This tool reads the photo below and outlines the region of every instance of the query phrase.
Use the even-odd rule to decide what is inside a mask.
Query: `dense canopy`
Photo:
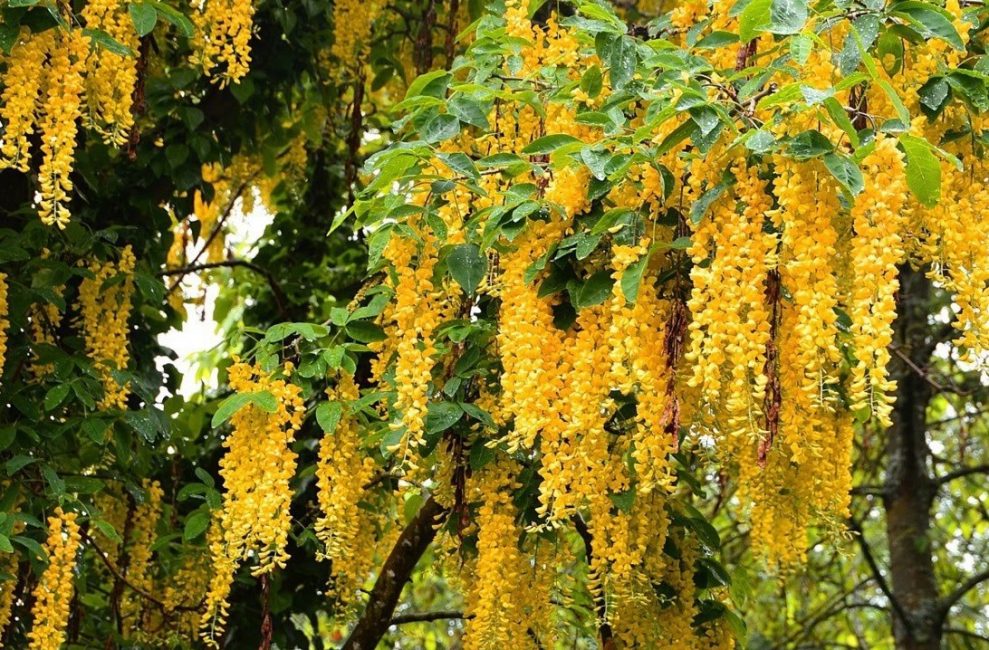
[[[21,648],[671,648],[989,648],[989,429],[989,304],[988,13],[981,0],[669,0],[625,1],[247,0],[7,0],[0,13],[0,647]]]

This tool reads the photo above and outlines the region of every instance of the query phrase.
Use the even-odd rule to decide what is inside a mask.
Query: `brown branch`
[[[865,538],[864,532],[853,515],[848,521],[849,529],[857,534],[855,536],[862,551],[863,556],[872,573],[880,589],[889,601],[894,612],[907,630],[912,629],[912,624],[902,606],[894,596]]]
[[[264,277],[272,290],[279,312],[282,316],[286,315],[287,298],[283,290],[271,272],[250,261],[238,259],[229,259],[224,261],[198,264],[193,264],[175,269],[167,269],[158,273],[159,277],[175,275],[185,276],[190,273],[216,268],[233,267],[244,267]]]
[[[594,596],[596,614],[602,650],[616,650],[616,645],[611,627],[607,620],[607,605],[604,594],[602,593]],[[583,519],[578,515],[574,515],[571,519],[584,544],[587,563],[590,571],[593,554],[593,537]]]
[[[955,480],[961,478],[974,474],[989,474],[989,464],[985,465],[981,465],[961,468],[947,473],[936,479],[936,484],[940,486]]]
[[[234,207],[241,194],[244,190],[255,177],[256,173],[251,175],[248,179],[243,180],[236,190],[231,196],[231,200],[218,220],[216,225],[206,240],[204,244],[191,261],[190,265],[195,265],[207,251],[212,243],[222,230]],[[183,273],[178,278],[174,284],[167,290],[166,296],[171,295],[179,286],[185,274]]]
[[[938,619],[942,625],[945,621],[951,609],[970,591],[983,582],[989,581],[989,570],[984,570],[971,576],[960,584],[956,589],[943,598],[938,607]]]
[[[402,532],[383,565],[372,589],[367,606],[341,650],[374,650],[390,624],[404,585],[408,582],[417,563],[434,538],[439,524],[447,513],[444,507],[438,503],[432,495],[423,504],[414,518]]]
[[[261,596],[262,616],[260,632],[261,636],[261,641],[259,646],[259,650],[270,650],[272,645],[273,627],[270,606],[270,574],[265,574],[261,576]]]
[[[778,348],[776,342],[778,335],[780,316],[780,289],[781,279],[778,269],[773,269],[767,274],[765,293],[766,301],[770,306],[770,332],[765,348],[765,363],[764,370],[767,381],[767,386],[764,401],[764,409],[766,421],[766,437],[760,442],[758,450],[758,462],[761,467],[765,466],[769,451],[778,433],[779,422],[782,399],[778,363]]]
[[[173,608],[169,608],[161,601],[143,589],[134,585],[126,579],[124,575],[110,562],[106,555],[100,548],[93,538],[85,531],[81,531],[83,536],[88,544],[92,546],[96,553],[108,569],[115,579],[120,581],[128,588],[134,592],[160,608],[163,612],[178,611],[198,611],[202,603],[193,606],[179,605]]]
[[[389,625],[400,625],[409,623],[424,622],[431,622],[443,620],[458,619],[462,619],[466,620],[474,617],[474,614],[464,614],[463,612],[450,610],[451,611],[418,612],[396,615],[391,618]]]

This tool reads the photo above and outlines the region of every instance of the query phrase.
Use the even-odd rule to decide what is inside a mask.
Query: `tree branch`
[[[231,259],[226,261],[196,264],[174,269],[167,269],[157,274],[161,276],[180,275],[179,281],[187,274],[209,269],[227,267],[244,267],[264,277],[268,283],[275,298],[279,311],[283,317],[286,313],[286,305],[287,301],[284,291],[271,273],[262,267],[250,261],[238,259]]]
[[[943,485],[959,478],[962,478],[974,474],[989,474],[989,464],[981,465],[961,468],[947,473],[936,479],[936,484],[939,486]]]
[[[198,611],[200,607],[198,604],[194,606],[180,605],[170,610],[163,602],[144,590],[128,581],[110,561],[88,532],[81,531],[83,536],[88,544],[92,546],[98,556],[102,561],[116,580],[120,581],[128,588],[166,612],[171,611]]]
[[[367,606],[341,650],[374,650],[391,623],[393,614],[404,586],[408,581],[417,563],[434,538],[438,525],[448,512],[431,495],[421,507],[415,517],[403,531],[382,567],[371,591]]]
[[[611,628],[606,617],[607,613],[606,602],[603,593],[594,596],[595,605],[602,650],[615,650],[616,646]],[[584,543],[587,562],[590,568],[593,555],[593,538],[586,524],[579,515],[574,515],[571,520]]]
[[[959,586],[946,596],[944,597],[939,605],[939,621],[943,624],[953,606],[957,604],[967,593],[983,582],[989,580],[989,568],[973,575],[962,582]]]
[[[854,517],[849,517],[849,528],[856,533],[856,538],[862,551],[863,556],[873,574],[880,589],[890,602],[892,608],[897,617],[899,618],[906,629],[911,629],[912,625],[903,608],[893,594],[875,559],[870,547],[865,539],[864,532]]]
[[[432,622],[441,620],[458,619],[469,619],[474,618],[472,614],[465,615],[462,611],[442,610],[431,612],[418,612],[396,615],[391,618],[389,625],[399,625],[418,622]]]

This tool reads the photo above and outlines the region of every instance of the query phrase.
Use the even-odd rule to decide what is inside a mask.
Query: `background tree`
[[[2,209],[3,401],[0,626],[7,647],[374,647],[492,647],[512,643],[535,647],[977,647],[987,641],[984,378],[987,260],[981,112],[986,106],[983,6],[920,2],[506,3],[225,1],[55,4],[19,0],[2,8]],[[219,381],[188,397],[178,392],[187,379],[157,336],[210,309],[226,339],[188,372]],[[245,212],[272,219],[257,242],[237,239]]]

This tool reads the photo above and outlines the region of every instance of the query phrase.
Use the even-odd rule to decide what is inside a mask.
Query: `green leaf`
[[[186,520],[183,533],[183,540],[188,542],[194,540],[204,533],[209,526],[210,522],[210,516],[208,512],[198,510],[190,515]]]
[[[346,332],[352,339],[361,343],[370,343],[385,340],[386,336],[381,327],[372,322],[364,320],[355,320],[347,323],[346,328]]]
[[[823,103],[826,109],[833,122],[847,134],[853,146],[858,147],[860,143],[860,139],[856,130],[843,106],[833,96],[823,101]]]
[[[523,154],[538,155],[550,153],[563,145],[582,141],[577,138],[568,134],[552,134],[541,137],[535,140],[522,149]]]
[[[620,287],[627,303],[636,303],[637,297],[644,272],[648,265],[652,249],[626,268],[620,281]]]
[[[456,116],[449,114],[438,114],[431,119],[421,128],[420,133],[425,141],[434,144],[454,137],[460,133],[460,121]]]
[[[769,32],[786,35],[799,33],[803,29],[808,17],[808,8],[806,0],[772,0]]]
[[[71,386],[68,384],[61,384],[55,386],[48,390],[44,398],[44,407],[45,411],[51,411],[60,405],[68,395],[71,390]]]
[[[796,160],[802,161],[818,157],[833,151],[833,145],[823,134],[816,130],[808,130],[799,134],[790,141],[788,148],[790,156]]]
[[[8,0],[8,6],[12,8],[21,7],[28,7],[33,6],[37,4],[39,0]]]
[[[914,136],[904,134],[899,137],[899,141],[906,154],[906,180],[911,191],[922,204],[929,207],[936,205],[940,198],[940,165],[932,150],[931,145],[924,139]]]
[[[343,406],[341,402],[337,401],[329,401],[320,403],[317,407],[315,413],[317,422],[325,434],[333,434],[337,427],[342,416]]]
[[[425,423],[425,429],[426,433],[438,433],[447,430],[459,421],[463,417],[464,412],[460,405],[454,402],[433,402],[428,405]]]
[[[909,112],[896,91],[889,82],[883,79],[876,79],[875,81],[884,91],[897,112],[898,118],[904,125],[909,125],[911,121]]]
[[[240,409],[250,404],[255,406],[268,413],[275,413],[278,405],[275,397],[269,390],[249,393],[238,393],[230,396],[222,401],[213,416],[211,423],[212,428],[216,428],[225,422]]]
[[[476,244],[462,244],[453,248],[447,257],[447,261],[450,274],[467,294],[473,294],[487,272],[487,258]]]
[[[101,519],[94,519],[90,521],[106,538],[112,541],[118,542],[122,541],[121,537],[110,523]]]
[[[83,30],[83,34],[89,37],[91,41],[106,50],[121,56],[130,57],[136,56],[136,53],[128,47],[112,37],[105,31],[98,29],[87,28]]]
[[[445,96],[447,87],[451,78],[450,74],[443,70],[437,70],[418,76],[409,86],[405,98],[407,99],[419,96],[427,96],[441,98]]]
[[[582,91],[592,98],[598,97],[602,89],[602,74],[599,67],[595,65],[586,70],[582,75],[579,86]]]
[[[14,549],[9,538],[6,535],[0,534],[0,552],[7,553],[13,553]]]
[[[638,55],[635,43],[630,37],[623,35],[615,39],[610,50],[609,63],[609,74],[612,87],[616,90],[622,89],[633,77],[638,60]]]
[[[703,193],[693,204],[690,211],[690,218],[693,224],[699,224],[709,209],[731,184],[726,181],[722,181],[712,188]]]
[[[579,310],[603,303],[611,293],[614,282],[609,271],[598,271],[587,279],[576,286],[575,291],[571,291],[571,298],[574,308]]]
[[[131,3],[128,7],[128,11],[138,36],[143,37],[153,30],[157,22],[158,12],[154,6],[146,3],[136,4]]]
[[[742,42],[747,42],[753,39],[761,32],[766,30],[771,25],[771,12],[773,0],[751,0],[744,8],[739,18],[739,37]]]
[[[6,472],[8,476],[12,476],[24,467],[37,461],[38,459],[34,457],[25,455],[16,455],[7,461],[5,465]]]
[[[854,196],[859,194],[864,188],[864,182],[862,174],[857,164],[845,155],[834,153],[829,153],[824,156],[824,163],[827,168],[840,184]]]
[[[182,13],[170,6],[161,2],[155,0],[150,3],[156,10],[160,18],[171,24],[177,28],[181,36],[188,38],[192,38],[195,33],[195,27],[191,20]]]
[[[965,45],[946,11],[931,3],[909,0],[891,5],[891,13],[902,17],[915,26],[925,39],[936,38],[942,39],[957,50],[965,50]]]

